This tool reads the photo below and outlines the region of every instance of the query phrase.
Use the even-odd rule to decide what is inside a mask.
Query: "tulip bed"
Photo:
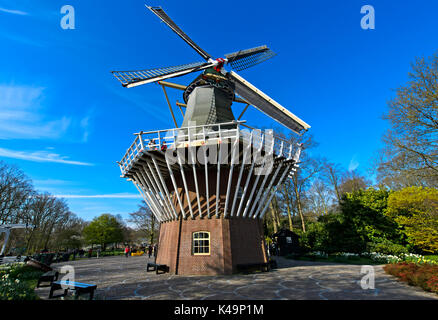
[[[438,264],[424,263],[402,262],[390,264],[384,266],[384,271],[398,278],[402,281],[407,283],[410,285],[418,286],[427,291],[437,293],[438,295]]]

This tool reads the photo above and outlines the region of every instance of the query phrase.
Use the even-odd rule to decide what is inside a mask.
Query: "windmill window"
[[[210,253],[210,232],[202,231],[198,231],[200,232],[195,232],[193,233],[192,242],[192,251],[193,255],[209,255]]]

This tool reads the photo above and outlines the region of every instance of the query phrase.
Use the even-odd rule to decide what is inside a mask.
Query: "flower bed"
[[[43,272],[37,270],[22,263],[14,263],[12,264],[0,265],[0,300],[34,300],[38,298],[34,291],[38,279]]]
[[[384,266],[384,269],[387,273],[397,277],[402,281],[407,283],[410,285],[418,286],[429,292],[433,292],[438,294],[438,264],[423,263],[421,264],[410,262],[398,262],[400,263],[395,263]]]
[[[298,256],[286,256],[286,258],[298,259],[303,260],[323,261],[342,262],[361,262],[366,263],[366,259],[375,264],[383,264],[404,262],[408,262],[420,264],[425,264],[438,265],[438,262],[432,259],[429,259],[423,256],[411,253],[407,254],[403,253],[399,255],[389,255],[375,252],[358,254],[354,253],[348,253],[344,252],[329,254],[322,252],[317,251],[315,252],[311,252],[304,255]]]

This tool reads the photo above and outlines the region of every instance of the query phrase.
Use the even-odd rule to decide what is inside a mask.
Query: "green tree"
[[[403,227],[409,243],[424,251],[434,253],[438,252],[438,190],[433,188],[413,187],[409,187],[392,193],[388,199],[388,208],[386,212],[387,216],[392,218]]]
[[[92,222],[84,228],[83,232],[83,236],[86,242],[90,244],[100,244],[105,251],[106,245],[110,243],[118,243],[123,241],[123,226],[118,219],[114,216],[110,214],[103,214],[98,217],[94,218]]]
[[[382,244],[394,247],[398,250],[404,240],[404,236],[398,224],[390,217],[385,214],[387,207],[387,200],[390,192],[386,190],[377,190],[373,188],[365,190],[360,189],[351,193],[346,193],[342,196],[340,206],[340,212],[327,214],[318,218],[318,222],[309,225],[310,234],[304,239],[307,250],[318,250],[330,253],[335,252],[348,252],[361,253],[375,247],[375,244]]]
[[[377,190],[371,187],[366,190],[358,190],[354,192],[344,194],[341,203],[341,214],[343,227],[352,231],[355,236],[359,246],[365,247],[368,242],[376,243],[387,240],[397,243],[401,243],[403,238],[396,222],[385,214],[387,207],[387,202],[390,192],[384,189]]]

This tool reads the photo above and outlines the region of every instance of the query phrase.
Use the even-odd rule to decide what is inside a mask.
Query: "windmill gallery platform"
[[[157,259],[157,263],[169,266],[170,272],[177,274],[232,274],[239,264],[260,263],[267,263],[267,254],[264,243],[263,228],[261,220],[278,185],[296,169],[301,146],[291,144],[269,131],[264,133],[237,122],[233,122],[137,133],[134,141],[119,164],[123,177],[131,180],[138,189],[160,223],[159,247]]]

